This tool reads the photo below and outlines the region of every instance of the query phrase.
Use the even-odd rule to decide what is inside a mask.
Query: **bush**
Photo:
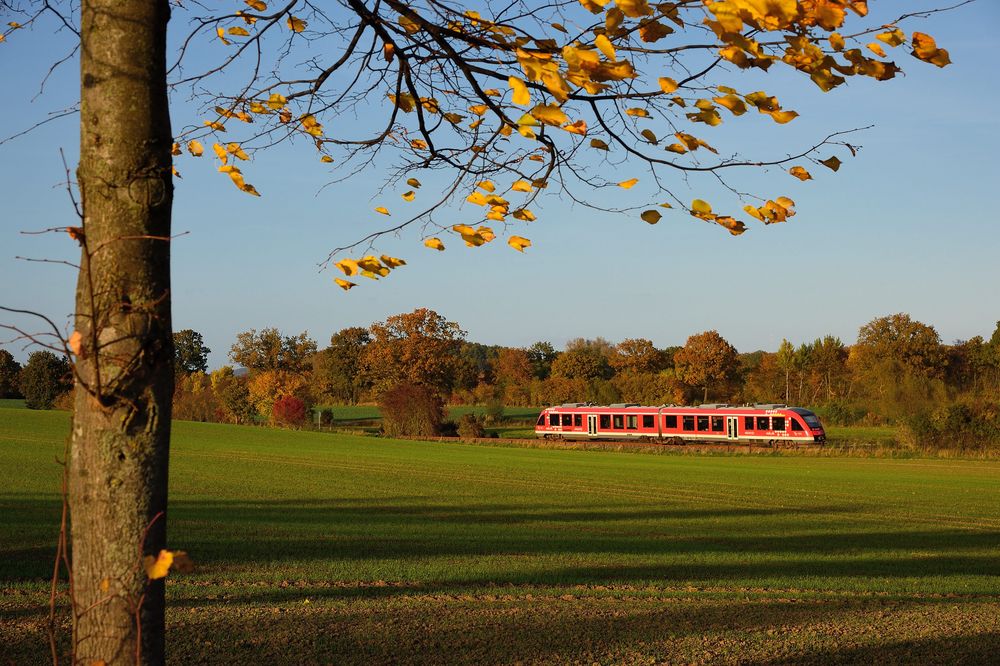
[[[63,357],[59,357],[48,351],[39,351],[31,354],[20,374],[20,388],[25,400],[26,407],[30,409],[51,409],[57,397],[71,388],[71,370],[69,362]]]
[[[486,436],[486,431],[484,425],[484,417],[475,414],[469,413],[461,416],[457,425],[457,432],[459,437],[466,438],[481,438]]]
[[[388,436],[439,436],[444,420],[444,405],[442,399],[435,393],[425,386],[401,382],[382,394],[379,404],[383,418],[383,433]]]
[[[942,405],[930,410],[926,409],[917,411],[905,419],[903,426],[903,437],[910,445],[925,449],[948,449],[966,452],[982,451],[1000,446],[1000,405],[984,401],[976,402],[956,402]]]
[[[275,423],[279,425],[295,427],[299,427],[305,422],[306,416],[306,406],[304,402],[297,397],[289,395],[278,399],[274,403],[272,407],[272,418]]]

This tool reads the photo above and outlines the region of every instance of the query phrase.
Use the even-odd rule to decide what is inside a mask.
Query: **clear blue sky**
[[[540,220],[517,232],[535,243],[521,256],[499,241],[480,248],[465,248],[453,238],[443,254],[422,247],[416,231],[382,243],[378,250],[407,259],[408,265],[380,284],[368,281],[346,294],[332,283],[338,272],[317,270],[329,251],[387,222],[370,211],[382,203],[401,214],[405,205],[395,190],[377,197],[382,176],[373,172],[324,189],[333,172],[319,167],[313,152],[292,147],[261,154],[243,171],[264,196],[258,200],[236,191],[206,158],[180,160],[174,212],[175,232],[190,232],[173,243],[174,327],[200,330],[212,349],[211,366],[220,366],[238,331],[274,326],[288,334],[306,330],[324,346],[333,331],[424,306],[458,322],[476,342],[520,346],[544,339],[559,347],[574,337],[649,338],[659,346],[681,344],[691,334],[715,328],[741,351],[774,350],[784,336],[798,344],[831,333],[852,344],[860,326],[876,317],[902,311],[936,328],[945,342],[991,334],[1000,315],[1000,245],[997,191],[1000,187],[1000,78],[994,72],[1000,2],[982,0],[960,10],[903,26],[933,34],[955,63],[944,71],[899,52],[894,58],[906,74],[883,84],[857,80],[826,95],[812,87],[783,88],[782,103],[802,115],[777,133],[759,134],[762,121],[729,120],[717,129],[696,128],[704,139],[735,138],[751,149],[772,137],[784,137],[770,154],[791,152],[829,131],[876,125],[851,141],[865,147],[836,174],[813,166],[814,181],[801,183],[777,169],[739,181],[750,189],[793,197],[800,213],[785,225],[756,225],[740,238],[682,213],[667,212],[656,227],[631,217],[600,214],[552,197],[534,208]],[[71,224],[74,216],[64,189],[60,147],[72,162],[78,150],[76,116],[47,125],[0,148],[0,304],[39,310],[64,323],[71,311],[75,275],[67,267],[16,261],[15,256],[76,260],[75,246],[65,235],[25,236],[20,231]],[[75,101],[75,63],[54,74],[41,97],[31,101],[49,64],[69,42],[42,29],[13,35],[0,48],[0,88],[6,93],[0,133],[4,137]],[[673,184],[682,197],[725,201],[719,188],[701,180],[691,186]],[[925,8],[938,2],[872,2],[873,11]],[[647,179],[614,204],[639,203],[652,194]],[[174,102],[175,127],[193,118],[180,95]],[[453,222],[472,222],[469,207],[453,207]],[[4,346],[23,360],[22,344]]]

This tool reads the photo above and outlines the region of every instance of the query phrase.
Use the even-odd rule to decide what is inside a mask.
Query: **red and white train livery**
[[[760,404],[739,406],[726,404],[704,404],[692,407],[666,405],[657,407],[632,404],[617,404],[598,406],[587,403],[569,403],[547,408],[541,413],[535,427],[536,436],[551,439],[629,439],[655,441],[667,444],[710,442],[748,443],[774,445],[823,444],[826,439],[824,428],[815,414],[807,409],[779,404]]]

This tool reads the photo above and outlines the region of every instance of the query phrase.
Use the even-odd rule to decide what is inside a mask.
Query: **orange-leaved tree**
[[[379,237],[416,223],[425,246],[440,251],[454,239],[476,248],[502,236],[518,252],[532,245],[524,226],[536,218],[531,205],[547,191],[604,210],[632,213],[653,225],[671,208],[741,235],[749,222],[782,223],[796,212],[780,178],[769,193],[739,195],[741,211],[700,198],[686,200],[671,188],[700,172],[721,179],[741,168],[782,168],[787,179],[809,180],[817,165],[835,171],[856,148],[842,131],[763,156],[712,140],[711,128],[725,121],[788,124],[798,114],[760,84],[770,70],[786,67],[807,84],[830,92],[851,76],[886,81],[900,70],[889,54],[902,51],[941,67],[949,56],[928,34],[904,31],[905,15],[892,22],[868,21],[866,0],[613,0],[480,2],[474,10],[440,0],[343,0],[323,6],[303,0],[242,0],[213,15],[202,3],[171,3],[167,0],[82,0],[78,3],[25,0],[23,6],[2,0],[0,11],[10,16],[2,47],[12,48],[22,27],[40,27],[48,17],[77,41],[80,64],[80,221],[62,228],[82,247],[73,331],[67,340],[54,325],[46,344],[74,357],[77,392],[69,460],[75,661],[162,663],[165,559],[168,458],[174,357],[171,334],[170,249],[174,158],[215,159],[220,172],[242,191],[258,196],[247,161],[252,154],[285,139],[306,138],[318,163],[334,163],[343,178],[393,161],[388,185],[398,186],[399,206],[420,205],[409,215],[383,201],[374,211],[400,221],[353,239],[328,257],[346,274],[337,284],[349,290],[356,275],[379,279],[406,262],[396,257],[364,253]],[[196,127],[171,128],[167,85],[187,89],[205,116]],[[456,198],[474,204],[482,214],[467,224],[441,224],[434,215]],[[624,193],[643,178],[655,182],[658,194],[650,202],[615,204],[609,193]],[[208,39],[224,48],[222,59],[207,65],[188,56]],[[442,173],[447,183],[431,196],[423,197],[419,172]],[[177,53],[168,56],[167,24],[172,11],[179,31]],[[137,549],[151,558],[150,568],[135,567]],[[347,115],[365,119],[363,124],[336,121]]]

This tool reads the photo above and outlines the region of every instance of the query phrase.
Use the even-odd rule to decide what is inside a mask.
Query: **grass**
[[[171,462],[170,542],[196,559],[197,572],[168,579],[168,638],[172,663],[868,663],[986,663],[1000,648],[1000,463],[993,461],[759,456],[629,455],[600,451],[506,448],[390,440],[210,424],[176,423]],[[0,409],[0,651],[14,663],[45,663],[46,586],[58,517],[58,469],[52,461],[63,449],[67,428],[66,413]]]

